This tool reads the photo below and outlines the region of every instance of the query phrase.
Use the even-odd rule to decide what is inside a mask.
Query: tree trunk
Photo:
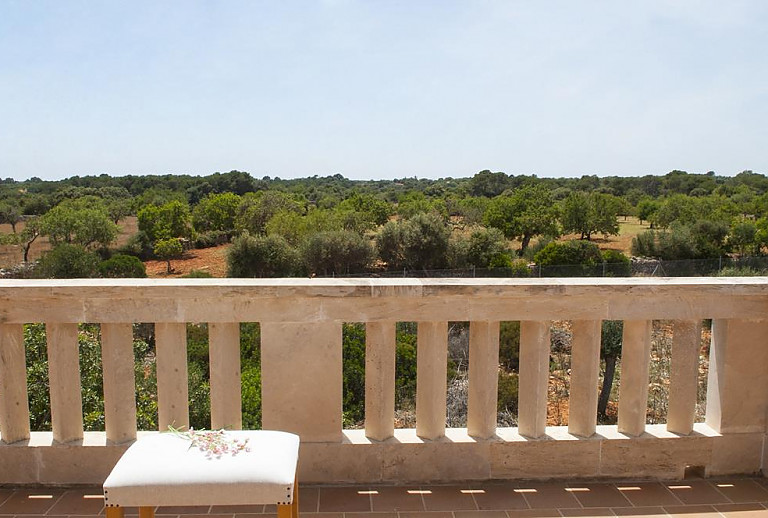
[[[522,256],[529,245],[532,236],[527,234],[524,234],[521,243],[521,248],[519,254],[521,256]]]
[[[603,383],[598,401],[598,416],[605,416],[614,378],[617,359],[617,356],[607,356],[605,359],[606,366],[605,370]]]
[[[12,228],[12,231],[15,235],[16,233],[16,222],[14,221],[10,221],[10,224]]]
[[[172,272],[171,262],[169,258],[167,261],[167,273],[169,274],[173,273]]]

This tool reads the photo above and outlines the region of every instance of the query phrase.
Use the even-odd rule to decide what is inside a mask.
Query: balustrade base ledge
[[[619,433],[616,426],[598,426],[595,436],[583,438],[569,434],[566,427],[547,427],[544,437],[533,439],[521,436],[516,428],[500,428],[492,439],[476,439],[468,435],[466,429],[447,429],[445,437],[435,440],[425,440],[418,437],[413,429],[396,429],[394,437],[381,441],[366,439],[364,430],[344,430],[341,442],[302,442],[298,475],[302,482],[319,484],[374,483],[394,484],[482,480],[575,478],[582,479],[649,479],[672,480],[683,478],[687,466],[701,467],[707,476],[756,474],[765,468],[766,433],[719,434],[705,424],[697,423],[692,434],[685,436],[667,432],[665,425],[649,425],[642,436],[632,437]],[[0,485],[25,485],[68,486],[80,484],[101,484],[130,443],[108,444],[105,432],[86,432],[83,440],[65,444],[55,444],[51,432],[32,432],[30,440],[9,444],[0,443]],[[139,437],[159,432],[138,432]]]

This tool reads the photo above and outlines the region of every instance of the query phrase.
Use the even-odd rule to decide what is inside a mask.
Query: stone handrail
[[[300,477],[309,482],[418,482],[498,478],[605,477],[678,477],[689,467],[715,474],[756,472],[762,468],[768,403],[768,284],[767,278],[586,279],[363,279],[5,280],[0,282],[0,441],[0,483],[99,483],[128,444],[137,436],[132,351],[132,323],[155,322],[159,428],[188,425],[186,322],[209,322],[211,407],[212,427],[240,428],[239,322],[261,323],[263,427],[297,432],[302,436]],[[106,432],[83,432],[76,324],[85,322],[101,324]],[[366,399],[365,430],[342,430],[342,325],[346,321],[366,324]],[[52,432],[30,432],[22,324],[45,322],[48,343]],[[550,320],[571,320],[573,331],[569,427],[546,427]],[[445,429],[447,329],[450,321],[470,321],[468,428]],[[618,426],[596,426],[601,320],[625,320]],[[394,429],[395,323],[402,321],[418,321],[416,430]],[[646,426],[651,320],[674,320],[668,424]],[[518,428],[496,428],[499,322],[521,320]],[[701,323],[713,319],[706,423],[694,423]]]

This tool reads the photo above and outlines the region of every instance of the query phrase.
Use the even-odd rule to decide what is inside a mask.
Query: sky
[[[338,174],[354,179],[467,177],[483,169],[541,176],[622,175],[664,174],[675,169],[731,175],[747,169],[768,174],[768,3],[764,0],[523,1],[449,0],[184,1],[0,0],[0,177],[58,179],[75,175],[196,174],[241,170],[255,175],[288,178]]]

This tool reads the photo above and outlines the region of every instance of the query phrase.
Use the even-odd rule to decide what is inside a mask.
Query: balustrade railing
[[[132,323],[155,322],[159,430],[189,425],[186,326],[189,321],[209,323],[211,424],[213,428],[241,428],[239,322],[261,323],[262,415],[264,428],[289,430],[302,435],[300,478],[315,482],[406,482],[500,478],[601,477],[679,477],[689,468],[719,474],[756,472],[763,469],[768,408],[768,278],[632,279],[403,279],[139,280],[1,281],[0,290],[0,483],[100,483],[126,446],[137,437]],[[101,324],[106,432],[84,432],[78,357],[77,323]],[[342,323],[361,322],[366,324],[365,430],[342,430]],[[48,348],[52,432],[30,432],[23,324],[45,322]],[[395,430],[395,326],[400,321],[418,321],[416,430]],[[445,429],[448,321],[470,321],[467,429]],[[550,372],[550,321],[571,320],[573,333],[568,427],[547,427],[547,390]],[[597,402],[602,320],[624,320],[618,426],[597,426]],[[496,427],[499,351],[499,322],[521,321],[518,428]],[[674,320],[667,425],[646,425],[652,320]],[[695,423],[698,355],[703,320],[713,319],[706,423]]]

